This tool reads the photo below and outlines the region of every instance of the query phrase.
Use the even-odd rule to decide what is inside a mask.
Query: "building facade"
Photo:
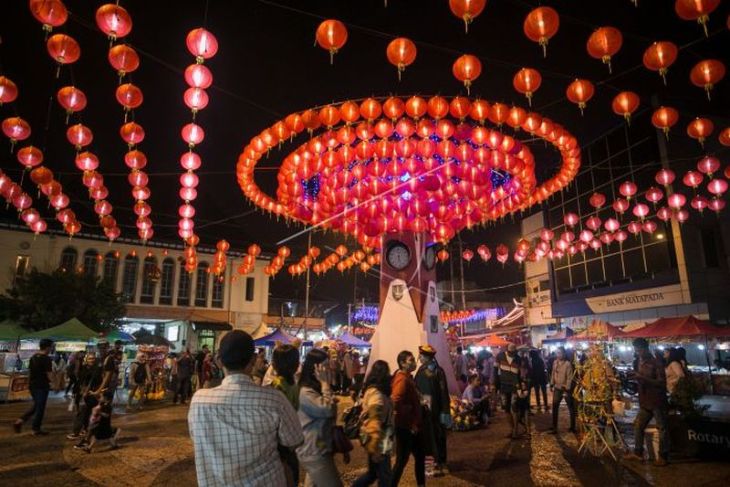
[[[257,261],[253,272],[244,276],[236,275],[234,259],[230,257],[224,276],[216,276],[208,272],[213,263],[213,248],[208,254],[203,248],[198,251],[199,264],[195,272],[187,273],[184,268],[183,248],[179,246],[142,245],[137,242],[109,241],[77,236],[71,239],[64,235],[44,234],[36,235],[20,228],[5,227],[0,229],[0,285],[3,290],[10,288],[16,278],[33,268],[45,272],[61,269],[67,272],[81,272],[107,281],[123,296],[127,309],[126,323],[161,324],[174,322],[173,326],[185,325],[176,336],[183,337],[173,341],[185,346],[216,340],[217,332],[233,328],[253,331],[264,321],[268,308],[269,280],[262,270],[266,264],[263,260]]]

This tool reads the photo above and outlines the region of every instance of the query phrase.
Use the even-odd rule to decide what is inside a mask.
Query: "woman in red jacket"
[[[425,453],[423,447],[424,442],[420,436],[422,429],[422,419],[420,397],[414,380],[411,374],[416,368],[416,361],[414,355],[408,351],[403,351],[398,354],[397,359],[399,370],[393,375],[391,397],[393,402],[394,412],[396,459],[392,474],[392,486],[397,486],[411,454],[415,457],[415,477],[419,487],[425,485]]]

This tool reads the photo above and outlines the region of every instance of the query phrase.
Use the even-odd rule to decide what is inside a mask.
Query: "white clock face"
[[[401,270],[406,268],[410,261],[410,250],[403,244],[398,242],[390,245],[386,256],[388,264],[396,270]]]

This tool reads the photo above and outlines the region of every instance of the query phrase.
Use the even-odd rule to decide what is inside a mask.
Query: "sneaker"
[[[13,424],[13,429],[16,434],[17,434],[21,433],[22,429],[23,422],[20,420],[16,420]]]
[[[49,434],[49,432],[42,430],[34,430],[32,433],[33,436],[45,436]]]
[[[81,436],[80,434],[70,433],[72,434],[69,434],[65,437],[69,440],[76,440],[82,437]]]
[[[634,452],[630,452],[625,454],[624,453],[623,458],[624,460],[633,461],[643,462],[644,461],[643,457]]]
[[[85,442],[82,442],[77,444],[72,448],[79,450],[85,450],[89,447],[88,446]]]
[[[668,465],[668,464],[667,460],[661,458],[657,458],[654,462],[654,466],[659,467],[663,467]]]

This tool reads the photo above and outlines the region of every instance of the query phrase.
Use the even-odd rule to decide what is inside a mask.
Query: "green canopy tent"
[[[5,342],[15,342],[22,336],[29,333],[17,323],[11,320],[5,320],[0,323],[0,341]]]
[[[58,341],[76,341],[87,342],[98,336],[98,333],[89,328],[76,318],[71,319],[59,325],[43,330],[38,331],[33,333],[25,334],[20,338],[25,339],[36,339],[49,338]]]

